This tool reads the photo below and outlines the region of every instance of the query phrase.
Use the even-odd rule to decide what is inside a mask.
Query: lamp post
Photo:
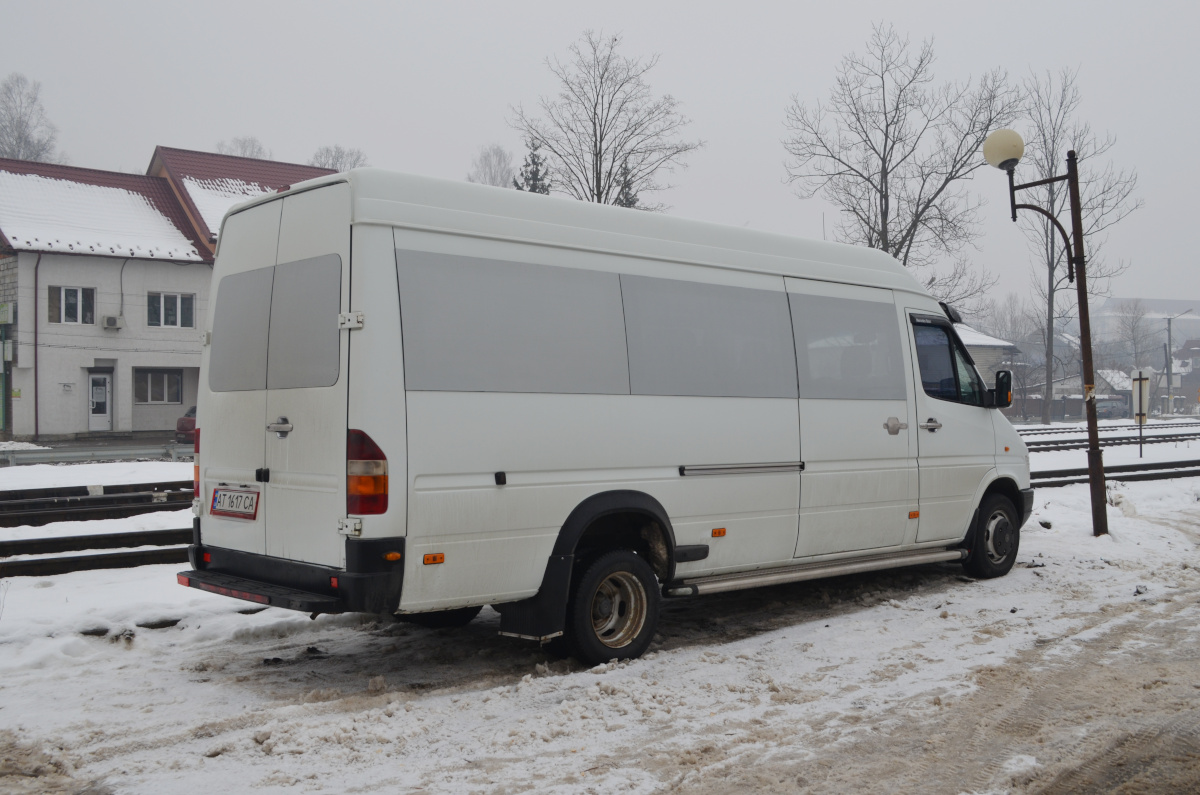
[[[1099,442],[1095,395],[1095,386],[1086,283],[1082,217],[1076,152],[1072,150],[1067,153],[1067,174],[1017,185],[1014,181],[1014,171],[1024,152],[1024,142],[1018,133],[1012,130],[996,130],[989,135],[983,144],[983,154],[989,164],[1008,173],[1012,221],[1017,221],[1017,209],[1031,210],[1047,217],[1061,235],[1068,258],[1068,277],[1077,287],[1082,363],[1083,396],[1087,419],[1088,441],[1088,464],[1093,530],[1095,536],[1107,534],[1106,492],[1102,456]],[[1071,218],[1072,234],[1068,235],[1064,227],[1051,212],[1036,205],[1016,203],[1016,191],[1054,183],[1067,181]]]
[[[1191,307],[1183,312],[1171,317],[1167,317],[1167,334],[1168,332],[1167,351],[1167,413],[1173,415],[1173,397],[1172,393],[1173,369],[1172,321],[1177,318],[1192,312]]]

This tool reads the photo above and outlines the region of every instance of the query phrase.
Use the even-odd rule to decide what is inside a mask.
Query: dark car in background
[[[178,443],[193,443],[195,438],[196,412],[196,406],[192,406],[184,415],[177,420],[175,432],[175,441]]]

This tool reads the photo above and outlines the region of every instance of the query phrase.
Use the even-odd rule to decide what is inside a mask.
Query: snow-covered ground
[[[1187,791],[1200,785],[1200,623],[1200,478],[1110,484],[1109,537],[1091,537],[1086,485],[1041,490],[1023,535],[1018,567],[998,581],[969,581],[957,565],[940,565],[667,602],[655,644],[644,659],[589,669],[547,656],[537,645],[497,636],[498,615],[489,609],[464,630],[431,630],[368,616],[305,617],[176,586],[173,565],[0,581],[0,791],[77,791],[94,782],[93,792],[389,792],[922,791],[926,792],[1107,791],[1128,783],[1134,791]],[[140,463],[47,467],[56,485],[96,481],[110,471],[123,482],[189,478],[190,464],[152,475]],[[1052,453],[1033,455],[1034,470],[1076,465],[1060,462]],[[0,470],[0,490],[25,469]],[[165,526],[185,526],[170,512]],[[1200,456],[1182,445],[1180,459]]]

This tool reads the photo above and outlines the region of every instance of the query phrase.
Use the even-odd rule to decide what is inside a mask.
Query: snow
[[[201,180],[190,177],[183,177],[184,186],[211,233],[215,235],[219,233],[222,221],[228,210],[237,204],[262,195],[276,192],[275,189],[256,183],[248,183],[238,179],[228,178]]]
[[[77,791],[93,781],[120,792],[241,791],[613,792],[842,790],[873,780],[880,791],[1006,791],[1079,768],[1085,755],[1128,746],[1109,740],[1125,722],[1132,733],[1159,711],[1194,703],[1195,653],[1168,655],[1163,666],[1130,663],[1157,643],[1194,643],[1200,573],[1194,565],[1200,512],[1200,478],[1137,483],[1110,483],[1109,537],[1092,538],[1086,485],[1039,490],[1016,567],[1006,578],[972,582],[948,564],[666,602],[653,650],[642,659],[582,669],[576,661],[551,658],[535,644],[497,636],[498,615],[490,609],[462,630],[430,630],[362,615],[308,617],[237,601],[178,586],[173,574],[186,566],[157,566],[0,581],[0,748],[15,766],[42,764],[40,778],[0,780],[5,785]],[[1064,707],[1055,670],[1093,687],[1087,697],[1114,699],[1123,716],[1107,720],[1091,705]],[[57,485],[72,469],[111,467],[115,479],[144,478],[130,463],[37,468],[42,485]],[[1047,466],[1068,453],[1033,454],[1033,469]],[[821,786],[827,775],[849,777],[850,784]],[[947,786],[922,786],[940,774],[953,779]],[[889,786],[882,776],[912,777]],[[1169,723],[1167,736],[1187,734]]]
[[[1131,374],[1117,370],[1106,370],[1102,369],[1097,371],[1100,376],[1114,389],[1120,391],[1130,391],[1132,387]]]
[[[27,442],[9,441],[0,441],[0,451],[29,450],[44,450],[50,448]]]
[[[199,262],[203,258],[184,234],[143,195],[126,189],[93,185],[34,175],[0,171],[0,229],[15,249]]]

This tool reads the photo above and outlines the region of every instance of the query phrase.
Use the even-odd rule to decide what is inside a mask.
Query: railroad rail
[[[1099,447],[1105,447],[1144,444],[1151,444],[1186,441],[1200,439],[1200,433],[1168,434],[1149,435],[1141,437],[1135,435],[1131,436],[1112,437],[1099,440]],[[1075,438],[1059,440],[1030,440],[1025,443],[1030,452],[1043,452],[1061,450],[1088,449],[1088,440]]]
[[[124,518],[145,513],[167,510],[180,510],[189,506],[193,497],[193,483],[189,480],[103,486],[87,486],[17,490],[0,492],[0,527],[37,526],[63,521],[80,521],[109,518]]]
[[[1038,428],[1017,428],[1017,433],[1023,436],[1034,435],[1068,434],[1066,433],[1086,434],[1086,428],[1081,427],[1073,428],[1054,428],[1050,429]],[[1175,428],[1200,427],[1200,422],[1177,422],[1163,421],[1161,422],[1149,423],[1143,427],[1145,431],[1167,430]],[[1138,426],[1134,423],[1127,424],[1099,426],[1098,431],[1102,433],[1128,430],[1135,431]]]
[[[85,570],[137,567],[142,565],[187,562],[186,546],[192,539],[192,528],[176,529],[143,531],[50,538],[19,539],[0,542],[0,558],[22,555],[52,555],[63,552],[120,549],[124,551],[111,553],[8,560],[0,560],[0,578],[15,576],[46,576]],[[159,549],[135,549],[148,546],[165,548]]]
[[[1115,481],[1141,481],[1193,477],[1200,477],[1200,460],[1181,461],[1105,466],[1105,479]],[[1087,468],[1075,469],[1047,470],[1031,472],[1031,485],[1034,489],[1057,487],[1089,482]]]

